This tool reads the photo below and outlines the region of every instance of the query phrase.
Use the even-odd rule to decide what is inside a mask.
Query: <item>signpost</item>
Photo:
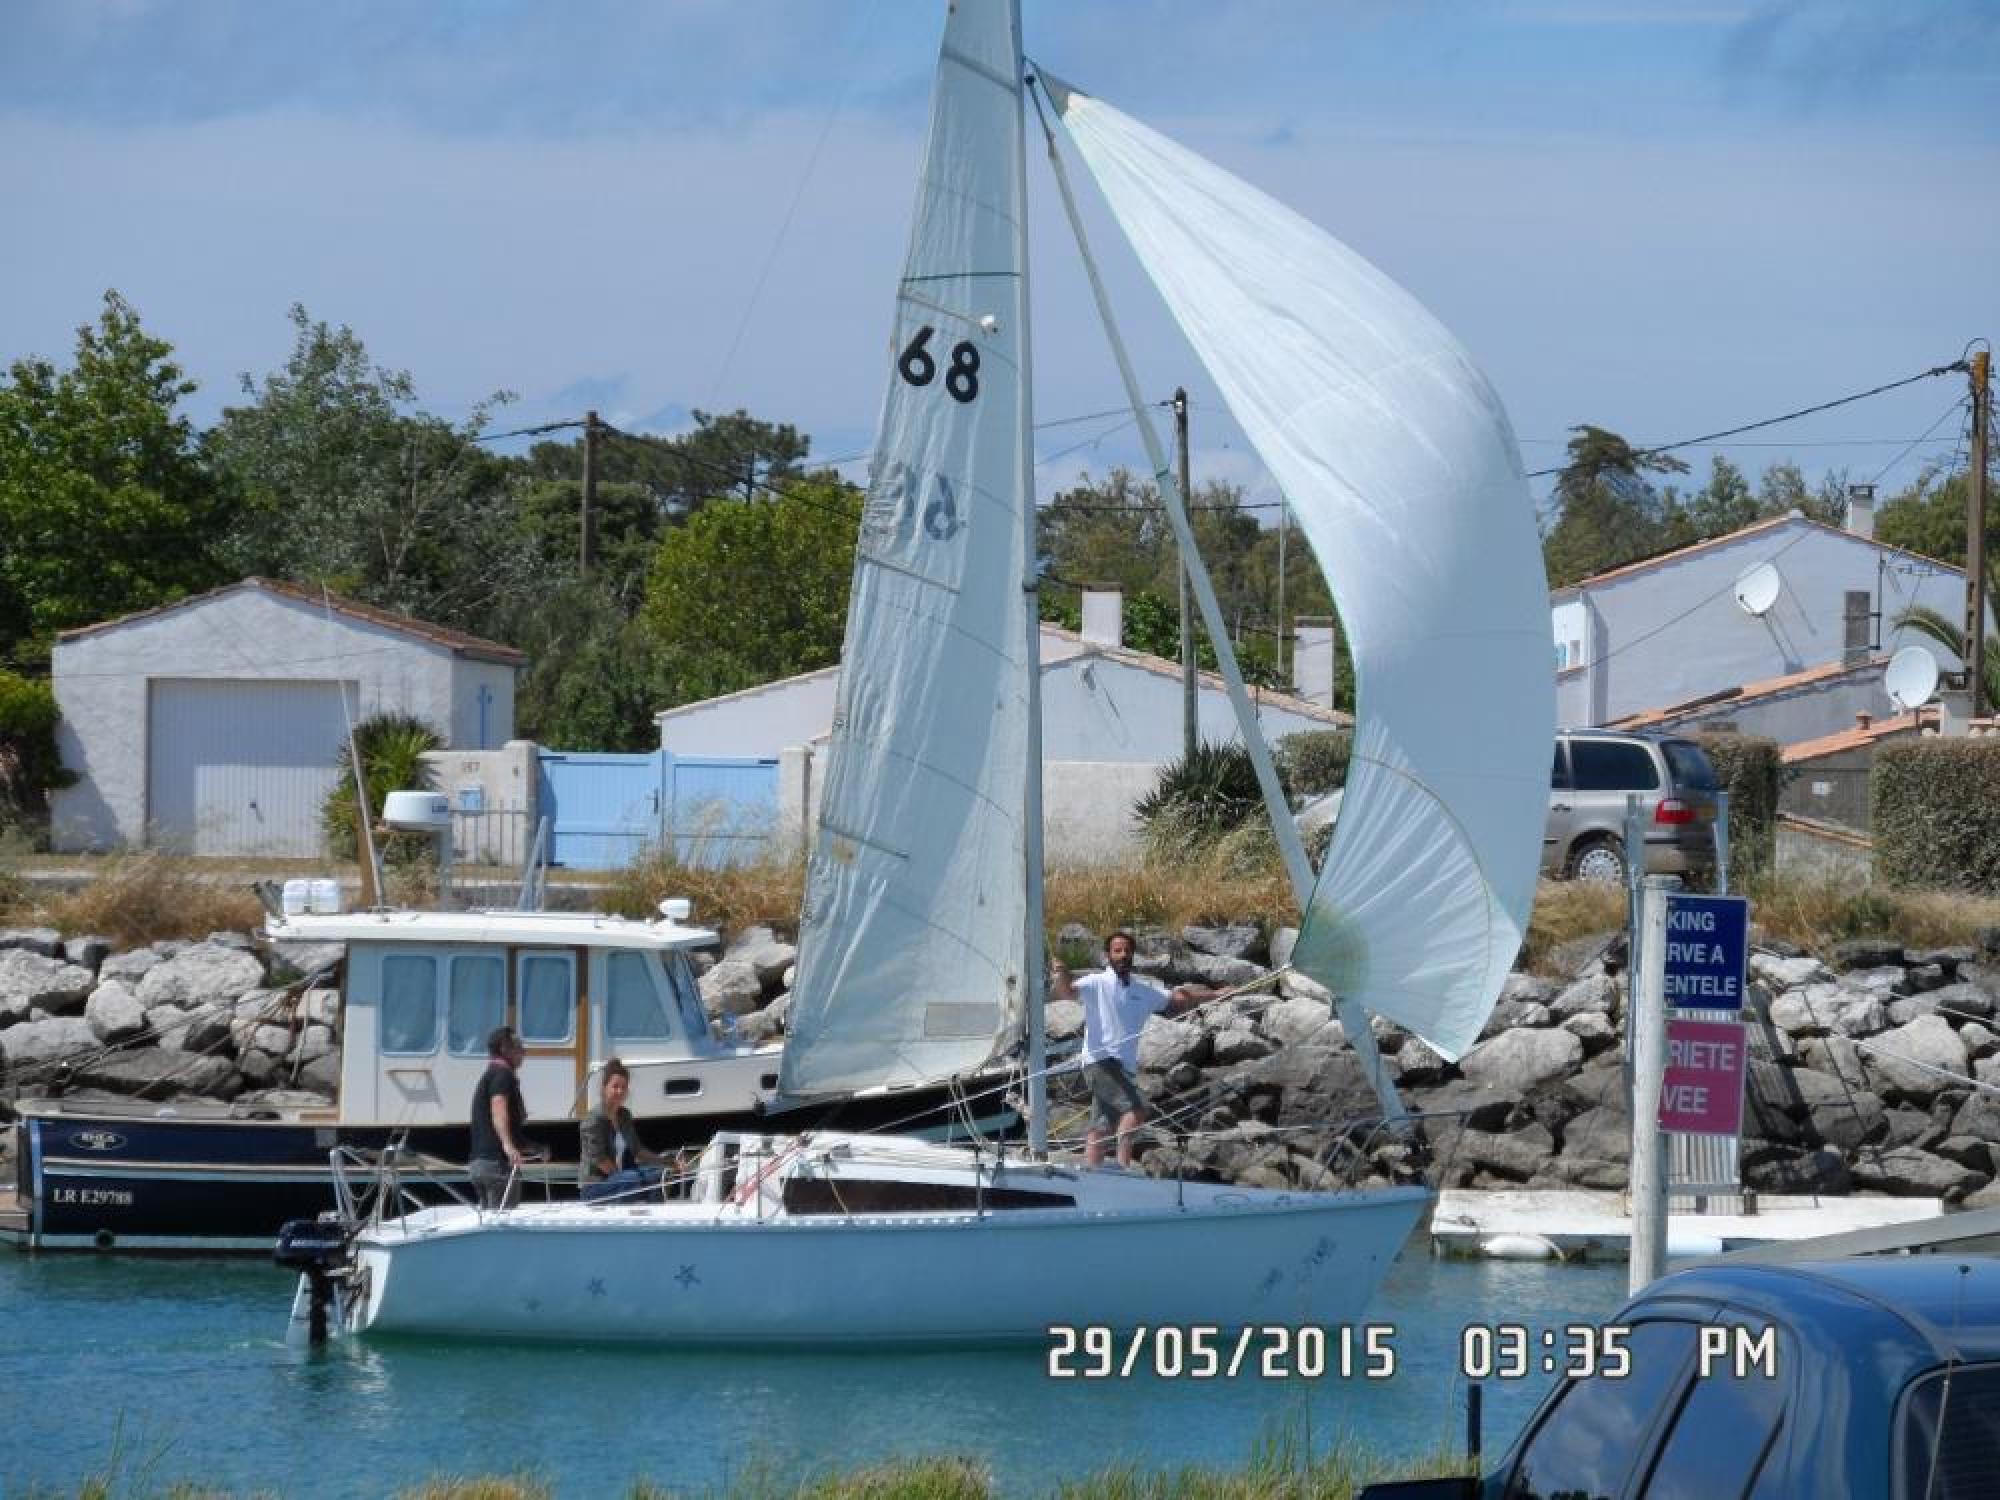
[[[1748,904],[1744,898],[1676,893],[1669,894],[1665,946],[1665,1002],[1669,1008],[1742,1012],[1747,958]]]
[[[1659,1123],[1663,1130],[1693,1135],[1737,1136],[1740,1132],[1746,1059],[1744,1026],[1739,1021],[1701,1021],[1673,1018],[1666,1025],[1666,1062],[1662,1084]]]

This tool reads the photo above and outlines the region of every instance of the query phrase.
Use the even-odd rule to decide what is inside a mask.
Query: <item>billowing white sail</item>
[[[1465,351],[1408,293],[1304,218],[1137,122],[1043,74],[1042,79],[1113,213],[1248,437],[1284,490],[1329,582],[1354,658],[1358,711],[1353,758],[1332,847],[1313,890],[1293,962],[1343,996],[1408,1027],[1453,1058],[1475,1041],[1517,952],[1533,900],[1546,808],[1554,713],[1546,589],[1530,498],[1505,410]]]
[[[780,1089],[798,1095],[934,1079],[973,1068],[1009,1047],[1022,1030],[1028,900],[1026,813],[1038,755],[1030,706],[1032,618],[1026,514],[1029,481],[1020,68],[1015,4],[956,4],[947,22],[915,218],[887,359],[890,377],[858,546],[826,780],[801,921],[800,954]]]

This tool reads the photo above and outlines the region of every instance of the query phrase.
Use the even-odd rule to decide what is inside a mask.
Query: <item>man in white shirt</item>
[[[1116,1131],[1116,1157],[1121,1168],[1132,1167],[1134,1133],[1145,1118],[1146,1102],[1136,1084],[1138,1040],[1146,1019],[1155,1014],[1175,1015],[1214,997],[1218,992],[1206,986],[1184,985],[1167,992],[1130,977],[1137,942],[1129,931],[1119,931],[1107,939],[1107,968],[1072,982],[1067,966],[1058,959],[1051,965],[1050,999],[1079,1001],[1084,1008],[1085,1036],[1081,1059],[1092,1102],[1085,1157],[1087,1167],[1101,1165],[1106,1132]]]

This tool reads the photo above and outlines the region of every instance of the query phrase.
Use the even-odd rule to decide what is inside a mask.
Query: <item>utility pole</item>
[[[1968,507],[1966,594],[1966,637],[1971,716],[1976,718],[2000,705],[1987,704],[1982,710],[1985,662],[1986,584],[1987,458],[1991,421],[1990,354],[1983,350],[1970,357],[1972,419]]]
[[[1191,758],[1196,750],[1198,735],[1198,706],[1190,592],[1190,576],[1187,561],[1183,557],[1179,571],[1179,605],[1180,649],[1183,683],[1184,755]],[[1177,446],[1179,483],[1183,503],[1192,515],[1193,501],[1190,483],[1188,404],[1184,388],[1176,388],[1173,399]]]
[[[595,540],[596,457],[599,432],[599,420],[596,411],[590,410],[585,415],[582,460],[579,576],[588,579],[594,562]]]

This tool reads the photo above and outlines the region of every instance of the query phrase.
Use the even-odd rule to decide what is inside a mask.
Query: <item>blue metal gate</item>
[[[551,864],[576,869],[610,869],[628,865],[643,854],[668,846],[681,863],[716,866],[752,862],[763,853],[777,825],[777,761],[773,759],[672,756],[663,751],[644,754],[541,752],[539,770],[541,813],[551,821]]]

